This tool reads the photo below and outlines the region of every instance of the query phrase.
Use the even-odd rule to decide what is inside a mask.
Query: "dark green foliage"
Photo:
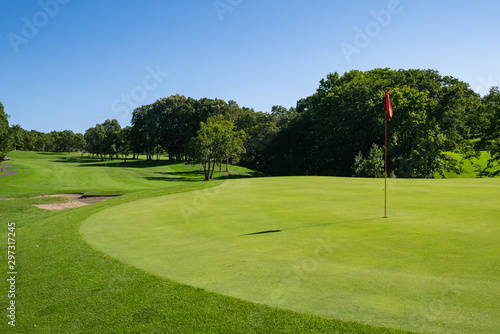
[[[238,156],[244,152],[243,142],[245,135],[244,131],[236,131],[233,121],[228,120],[222,115],[209,117],[206,123],[202,121],[196,136],[192,138],[189,144],[189,153],[195,160],[201,163],[204,169],[205,180],[209,180],[213,178],[213,174],[216,163]]]
[[[394,113],[388,128],[388,174],[399,177],[428,178],[463,172],[463,161],[478,157],[480,151],[489,151],[492,157],[489,166],[477,172],[482,176],[495,176],[494,163],[500,160],[500,94],[498,88],[493,88],[487,96],[480,98],[467,84],[453,77],[442,76],[435,70],[405,70],[375,69],[367,72],[354,70],[341,75],[332,72],[322,79],[315,94],[299,100],[296,108],[273,107],[270,113],[258,112],[246,107],[241,107],[234,101],[204,98],[198,100],[180,95],[173,95],[135,109],[128,129],[123,131],[114,119],[87,130],[85,137],[68,131],[45,134],[33,130],[29,132],[16,125],[11,128],[12,135],[2,142],[7,145],[12,141],[16,148],[26,150],[53,151],[70,151],[85,146],[88,152],[112,158],[121,154],[125,158],[130,154],[146,154],[148,160],[159,159],[160,154],[168,153],[170,160],[190,160],[189,143],[197,134],[201,123],[214,116],[221,115],[234,124],[237,130],[245,132],[244,149],[238,162],[242,165],[274,175],[326,175],[345,176],[364,175],[361,157],[367,157],[373,144],[384,147],[384,92],[389,91]]]
[[[102,124],[96,124],[96,126],[92,128],[87,129],[84,136],[86,143],[86,148],[88,153],[97,154],[101,156],[101,159],[104,159],[105,149],[105,144],[106,130]]]
[[[16,124],[11,127],[11,139],[13,143],[13,150],[48,152],[71,152],[77,150],[83,150],[87,144],[83,134],[77,133],[75,134],[72,130],[58,131],[53,131],[49,133],[45,133],[34,130],[28,131],[22,128],[20,125]]]
[[[479,173],[482,176],[495,176],[500,174],[500,170],[493,171],[495,163],[500,162],[500,92],[498,87],[492,87],[488,95],[484,96],[482,100],[481,114],[484,125],[484,135],[479,143],[480,147],[489,150],[491,155],[491,159],[489,159],[487,167]]]
[[[235,103],[227,103],[222,100],[217,99],[213,100],[205,98],[197,100],[179,95],[173,95],[167,98],[163,98],[150,105],[146,105],[134,110],[132,118],[132,127],[130,132],[131,146],[132,150],[137,153],[144,152],[151,160],[153,154],[162,151],[166,151],[169,155],[170,159],[185,160],[187,157],[187,147],[189,142],[196,134],[200,127],[200,123],[205,121],[211,116],[222,114],[236,115],[239,108]]]
[[[389,91],[395,116],[389,124],[389,173],[393,172],[400,177],[413,177],[430,178],[451,170],[459,170],[459,162],[444,154],[444,152],[454,152],[470,157],[474,152],[470,139],[478,132],[477,110],[480,104],[479,96],[470,89],[467,84],[451,77],[442,77],[437,71],[376,69],[368,72],[352,71],[341,76],[335,73],[320,81],[320,86],[315,94],[298,102],[297,110],[299,114],[288,126],[280,131],[267,150],[265,170],[274,174],[279,169],[285,174],[311,174],[348,176],[352,175],[354,159],[359,153],[367,155],[373,143],[384,146],[384,90]]]
[[[384,176],[384,148],[374,144],[370,150],[368,157],[364,158],[361,151],[355,158],[354,165],[353,167],[355,176],[364,177],[375,177],[375,178]]]
[[[0,101],[0,162],[4,161],[5,156],[12,148],[12,139],[11,132],[8,121],[8,115],[4,111],[4,106]]]

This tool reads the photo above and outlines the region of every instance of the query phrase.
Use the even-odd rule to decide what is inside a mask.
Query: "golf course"
[[[163,160],[103,161],[66,153],[11,152],[10,169],[19,173],[0,178],[0,215],[5,238],[1,251],[7,253],[7,221],[16,225],[16,331],[24,333],[69,333],[88,332],[229,333],[400,333],[411,332],[446,333],[493,333],[499,330],[500,267],[498,263],[500,222],[500,179],[463,178],[426,180],[388,179],[388,218],[384,218],[384,185],[382,179],[322,177],[268,177],[243,167],[231,166],[229,173],[215,172],[213,181],[205,182],[201,166]],[[72,201],[62,197],[34,197],[40,195],[68,194],[87,196],[117,196],[98,203],[61,211],[42,210],[32,205]],[[1,290],[8,294],[8,282],[2,278]],[[0,326],[6,333],[7,317]],[[10,305],[2,298],[3,310]]]

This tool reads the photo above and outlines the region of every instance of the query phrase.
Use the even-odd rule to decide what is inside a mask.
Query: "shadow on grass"
[[[109,160],[94,159],[88,158],[81,159],[78,157],[69,157],[67,158],[60,158],[55,160],[51,160],[51,162],[62,163],[74,163],[81,164],[82,167],[116,167],[121,168],[125,167],[130,168],[147,168],[165,166],[182,163],[178,161],[162,160],[157,160],[149,161],[145,160],[129,159],[126,162],[121,159]]]
[[[335,222],[329,222],[320,224],[308,225],[280,229],[272,230],[268,230],[250,233],[248,233],[240,235],[241,236],[252,236],[268,234],[273,233],[278,233],[291,230],[307,229],[312,228],[333,225],[347,224],[356,223],[363,223],[363,222],[367,223],[384,219],[384,218],[380,217],[378,218],[370,218],[355,220]]]
[[[176,172],[158,172],[155,174],[163,175],[165,176],[154,176],[144,177],[148,180],[159,181],[174,181],[195,182],[206,181],[204,177],[205,175],[204,170],[192,170],[194,171]],[[222,175],[214,175],[213,180],[243,179],[247,178],[251,178],[267,176],[266,174],[258,172],[250,172],[244,175],[233,174],[229,174],[226,172],[216,172],[218,173],[222,173]]]
[[[158,172],[154,174],[165,175],[163,176],[150,176],[144,177],[144,179],[154,181],[164,181],[169,182],[173,181],[180,182],[180,181],[185,182],[199,182],[204,180],[204,171],[194,171],[190,172]]]
[[[222,177],[218,177],[217,179],[241,179],[248,178],[267,177],[271,177],[271,175],[262,172],[256,171],[252,171],[254,172],[247,172],[247,173],[243,175],[237,174],[229,174]]]
[[[67,152],[37,152],[37,154],[42,155],[52,156],[57,155],[67,154]]]
[[[247,236],[258,235],[262,234],[277,233],[282,232],[282,230],[266,230],[268,231],[264,231],[251,233],[240,235],[243,236]]]
[[[196,164],[192,162],[173,160],[149,160],[129,159],[125,162],[123,159],[107,160],[102,160],[99,158],[94,158],[75,156],[62,156],[58,153],[59,157],[55,159],[50,162],[62,163],[68,163],[77,164],[81,167],[101,167],[124,168],[148,168],[161,167],[175,165],[184,165],[184,171],[174,171],[158,172],[161,176],[149,176],[144,178],[148,180],[159,181],[186,181],[191,182],[200,181],[204,181],[204,172],[201,164]],[[235,179],[246,178],[265,177],[270,175],[257,171],[245,171],[244,174],[234,174],[231,172],[220,172],[216,171],[213,180]]]

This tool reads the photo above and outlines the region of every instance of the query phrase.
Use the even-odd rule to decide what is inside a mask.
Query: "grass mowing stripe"
[[[101,212],[87,219],[82,226],[86,238],[97,247],[123,261],[157,274],[198,287],[253,301],[329,317],[407,329],[453,333],[492,333],[500,328],[498,317],[500,288],[500,270],[498,265],[500,218],[500,180],[393,180],[390,184],[390,202],[389,219],[382,219],[383,199],[383,183],[379,180],[308,177],[235,180],[205,192],[185,193],[130,203]],[[282,232],[256,234],[251,237],[241,235],[278,230]]]
[[[97,159],[82,158],[78,155],[63,153],[46,153],[24,152],[15,151],[10,153],[12,159],[9,163],[20,173],[11,176],[0,178],[0,197],[23,197],[44,194],[67,193],[81,193],[97,195],[113,195],[153,189],[159,189],[167,187],[182,186],[187,182],[199,182],[204,180],[200,165],[192,165],[164,160],[160,161],[128,160],[101,161]],[[243,167],[231,166],[230,170],[238,176],[251,176],[257,173]],[[224,172],[214,172],[214,178],[225,178],[228,174]]]

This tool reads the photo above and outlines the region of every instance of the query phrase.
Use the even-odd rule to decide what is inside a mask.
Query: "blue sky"
[[[268,112],[273,105],[295,106],[297,100],[314,93],[320,80],[332,71],[342,73],[354,69],[365,70],[388,67],[394,69],[433,69],[469,83],[473,89],[484,95],[491,87],[500,83],[499,1],[362,0],[357,1],[305,0],[99,0],[4,0],[0,6],[0,99],[10,117],[10,124],[19,124],[26,130],[33,129],[44,132],[68,130],[84,133],[86,129],[109,118],[117,118],[122,126],[128,125],[134,108],[174,94],[180,94],[198,99],[204,97],[234,100],[240,105]]]

